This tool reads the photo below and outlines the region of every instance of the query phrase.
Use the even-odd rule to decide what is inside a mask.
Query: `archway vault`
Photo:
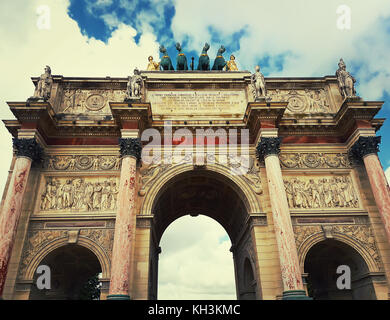
[[[233,243],[234,243],[251,213],[257,213],[261,212],[257,196],[240,175],[233,175],[228,168],[224,166],[216,164],[207,165],[199,168],[186,164],[182,164],[171,168],[158,177],[146,194],[144,201],[141,208],[141,214],[153,214],[154,218],[154,235],[155,233],[157,244],[168,225],[181,216],[189,214],[194,216],[201,214],[208,216],[214,219],[224,227]]]
[[[229,168],[220,164],[214,163],[216,164],[207,164],[199,169],[192,164],[182,164],[173,166],[154,179],[153,183],[145,195],[145,197],[140,210],[140,215],[149,215],[154,214],[153,208],[155,201],[165,184],[175,177],[183,173],[192,171],[197,172],[201,172],[205,171],[215,173],[215,176],[229,184],[235,190],[242,200],[245,205],[248,214],[261,212],[260,204],[255,193],[244,179],[239,175],[233,174]]]

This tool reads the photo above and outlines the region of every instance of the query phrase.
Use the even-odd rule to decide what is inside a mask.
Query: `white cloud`
[[[226,232],[221,225],[214,220],[205,216],[200,215],[196,217],[185,216],[174,221],[167,229],[164,233],[160,243],[162,250],[159,259],[159,274],[158,299],[236,299],[233,258],[230,250],[231,244],[230,240],[226,240]]]
[[[129,75],[135,67],[146,69],[148,55],[158,56],[158,44],[154,35],[150,33],[143,33],[137,45],[134,39],[136,30],[122,23],[112,34],[107,44],[95,39],[89,39],[82,35],[76,22],[67,15],[68,0],[30,1],[15,0],[15,1],[0,1],[0,65],[2,72],[2,80],[0,88],[0,119],[14,119],[5,101],[23,101],[33,94],[34,88],[30,77],[42,74],[45,65],[50,65],[53,74],[61,74],[65,76],[102,76],[125,77]],[[11,136],[2,124],[0,130],[0,151],[3,155],[0,164],[0,189],[1,195],[5,183],[11,159]],[[51,30],[39,30],[36,24],[38,18],[36,10],[41,5],[49,5]],[[110,1],[101,1],[101,4],[107,3]]]
[[[388,167],[385,171],[385,175],[389,184],[390,184],[390,167]]]

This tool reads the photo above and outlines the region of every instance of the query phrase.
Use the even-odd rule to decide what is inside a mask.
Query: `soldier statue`
[[[341,94],[344,98],[351,97],[356,97],[356,92],[354,86],[354,82],[355,84],[356,80],[350,73],[346,71],[346,66],[342,58],[339,62],[338,64],[339,68],[336,72],[336,74],[338,81]]]
[[[44,68],[45,73],[41,75],[39,79],[33,96],[28,99],[29,100],[39,100],[43,99],[45,101],[49,99],[50,98],[53,81],[51,73],[51,69],[48,65]]]
[[[140,72],[136,67],[134,70],[134,74],[133,76],[129,76],[127,86],[127,88],[125,100],[140,99],[141,97],[141,91],[143,83],[142,76],[141,77]]]
[[[265,79],[263,75],[260,71],[260,67],[256,65],[255,69],[255,73],[251,75],[251,81],[253,88],[253,92],[255,101],[266,97],[267,94],[266,89],[265,83]]]

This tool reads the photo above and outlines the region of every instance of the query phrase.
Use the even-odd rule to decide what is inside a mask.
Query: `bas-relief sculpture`
[[[287,168],[351,168],[351,163],[349,159],[348,154],[338,153],[288,153],[282,152],[279,157],[282,167]]]
[[[272,101],[284,101],[288,102],[286,113],[330,113],[331,111],[327,95],[324,89],[309,89],[285,90],[277,89],[275,90],[269,90],[268,95]]]
[[[115,210],[117,203],[117,197],[119,190],[119,180],[116,176],[106,177],[54,177],[50,176],[45,178],[45,182],[40,195],[40,201],[39,210],[44,212],[51,211],[70,211],[75,212],[104,211]]]
[[[47,65],[44,70],[44,72],[40,77],[36,86],[35,91],[33,96],[28,99],[29,100],[41,100],[41,99],[45,101],[49,99],[51,95],[51,92],[53,81],[51,73],[51,68]]]
[[[75,114],[88,113],[111,114],[108,102],[122,102],[126,96],[126,90],[113,90],[115,89],[107,90],[97,90],[75,89],[71,89],[67,88],[63,90],[60,104],[59,108],[58,113],[70,113]]]
[[[350,177],[346,175],[336,175],[334,176],[308,177],[284,177],[284,181],[289,207],[296,209],[310,209],[349,208],[359,208],[359,202]]]
[[[72,171],[87,170],[91,171],[104,170],[120,170],[120,157],[115,155],[57,155],[55,156],[49,156],[45,159],[44,163],[43,168],[49,170]]]

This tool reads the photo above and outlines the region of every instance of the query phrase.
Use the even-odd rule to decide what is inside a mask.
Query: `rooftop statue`
[[[148,71],[159,71],[160,69],[160,63],[156,62],[153,60],[153,56],[149,56],[148,59],[149,62],[147,68]]]
[[[182,53],[182,48],[180,44],[181,43],[176,43],[176,48],[178,51],[177,62],[177,66],[176,70],[188,70],[187,58],[186,57],[184,53]]]
[[[163,56],[161,59],[160,65],[163,70],[174,70],[174,68],[173,66],[170,58],[165,47],[162,45],[161,44],[159,49]]]
[[[266,89],[265,83],[265,79],[263,75],[260,71],[260,66],[256,66],[255,68],[255,72],[251,77],[251,82],[254,90],[253,91],[255,101],[261,100],[261,99],[266,97],[267,94]]]
[[[35,89],[34,95],[27,100],[38,100],[42,99],[45,101],[49,99],[50,98],[53,81],[51,73],[51,68],[47,65],[44,70],[44,74],[41,75],[39,80]]]
[[[218,50],[217,55],[214,61],[214,63],[212,69],[213,70],[224,70],[222,69],[226,66],[226,62],[223,56],[221,55],[225,52],[225,48],[222,44],[221,46]]]
[[[134,74],[133,76],[129,76],[128,79],[127,87],[125,101],[137,99],[141,99],[141,91],[143,83],[143,80],[139,70],[136,67],[134,70]]]
[[[356,97],[356,92],[354,86],[354,82],[355,84],[356,80],[350,73],[346,71],[346,66],[342,58],[339,62],[338,65],[339,69],[336,71],[336,75],[338,80],[340,91],[343,97]]]
[[[210,70],[210,60],[207,53],[210,47],[208,43],[206,42],[202,50],[202,52],[199,58],[199,60],[197,70]]]
[[[238,71],[238,68],[235,61],[235,56],[233,54],[230,56],[230,60],[226,63],[226,67],[227,71]]]

